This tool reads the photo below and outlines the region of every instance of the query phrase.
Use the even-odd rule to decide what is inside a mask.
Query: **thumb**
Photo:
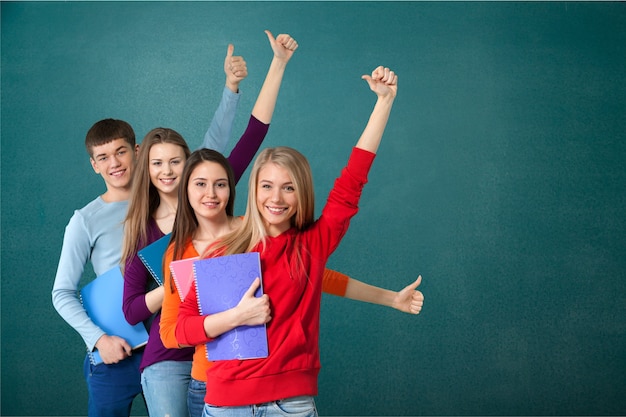
[[[132,349],[128,342],[124,340],[124,342],[122,346],[127,355],[130,356],[132,355]]]
[[[234,50],[234,46],[233,44],[229,44],[227,50],[227,58],[232,57]]]
[[[268,30],[264,30],[270,42],[271,43],[275,42],[275,39],[271,32]]]
[[[413,290],[417,288],[421,283],[422,277],[420,276],[422,275],[418,276],[417,280],[411,284],[406,287],[405,288],[405,289],[409,289]]]
[[[374,82],[373,78],[369,75],[362,75],[361,78],[362,79],[366,81],[369,85],[371,89],[372,88],[374,87]]]
[[[260,280],[257,276],[253,282],[246,292],[244,296],[245,297],[254,297],[256,292],[260,285]]]

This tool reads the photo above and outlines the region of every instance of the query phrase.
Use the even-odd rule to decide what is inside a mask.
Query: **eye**
[[[268,184],[263,184],[262,183],[261,188],[267,190],[271,189],[271,186]]]
[[[106,156],[102,156],[97,159],[98,162],[102,162],[106,161],[107,157]]]
[[[288,192],[294,192],[295,190],[295,188],[293,186],[289,185],[284,187],[284,190]]]
[[[221,182],[216,184],[216,186],[219,188],[225,188],[229,185],[225,182]]]
[[[159,166],[161,165],[161,161],[153,161],[152,164],[154,166]]]
[[[205,186],[206,184],[206,183],[202,181],[199,181],[194,183],[195,186],[201,188]]]
[[[120,150],[119,152],[118,150],[118,155],[121,156],[127,153],[127,151],[125,150]]]
[[[172,165],[177,165],[181,163],[181,160],[174,160],[172,161],[171,162]]]

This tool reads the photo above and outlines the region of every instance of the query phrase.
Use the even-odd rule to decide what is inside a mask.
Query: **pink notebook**
[[[195,257],[172,261],[169,267],[181,301],[183,301],[190,289],[194,281],[194,274],[193,263],[200,258],[198,257]]]

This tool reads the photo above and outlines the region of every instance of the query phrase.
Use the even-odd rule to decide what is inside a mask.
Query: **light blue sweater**
[[[94,271],[97,276],[120,264],[121,248],[123,237],[123,224],[128,206],[128,201],[107,203],[100,197],[98,197],[84,207],[74,212],[65,230],[62,249],[52,292],[52,301],[55,308],[64,320],[81,335],[89,351],[93,350],[97,340],[106,333],[93,323],[86,314],[78,296],[79,285],[87,262],[91,262]],[[240,95],[233,93],[225,86],[221,100],[203,140],[201,147],[211,148],[223,153],[229,139]]]

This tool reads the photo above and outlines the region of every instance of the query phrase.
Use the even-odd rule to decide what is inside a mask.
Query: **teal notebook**
[[[108,335],[114,335],[125,339],[134,350],[146,344],[148,340],[148,334],[143,323],[131,325],[126,321],[122,309],[124,280],[119,265],[97,277],[80,290],[80,299],[90,319]],[[89,353],[92,364],[96,365],[103,362],[97,350]]]
[[[163,258],[169,244],[171,234],[167,234],[151,244],[138,251],[138,255],[139,257],[158,284],[163,285],[164,278],[163,275]]]

